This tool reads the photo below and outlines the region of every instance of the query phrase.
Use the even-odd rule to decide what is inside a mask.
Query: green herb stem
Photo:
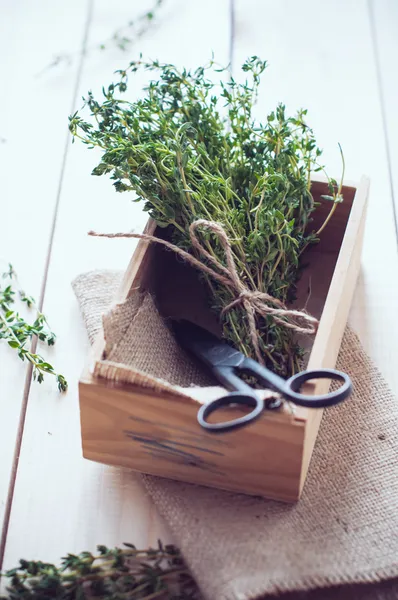
[[[10,263],[8,271],[4,272],[1,278],[8,279],[12,282],[3,290],[0,286],[0,340],[4,340],[12,348],[16,351],[18,356],[22,361],[26,360],[33,366],[33,378],[40,383],[44,380],[44,374],[50,374],[55,377],[60,391],[66,391],[68,384],[63,375],[56,373],[52,365],[38,354],[27,349],[26,344],[35,338],[52,346],[57,338],[50,328],[46,317],[39,309],[33,298],[25,294],[20,285],[16,272]],[[10,305],[14,303],[17,290],[20,301],[36,311],[36,318],[31,325],[16,312],[10,309]],[[15,291],[13,287],[14,283],[17,287]]]
[[[63,600],[67,598],[96,598],[100,600],[126,599],[131,600],[149,600],[155,598],[174,598],[181,600],[199,600],[200,593],[178,549],[173,546],[164,546],[159,542],[158,549],[137,550],[129,544],[127,549],[118,548],[110,549],[104,546],[99,546],[100,554],[94,555],[88,552],[83,552],[79,555],[69,554],[62,559],[61,567],[39,561],[31,561],[21,560],[19,566],[2,574],[8,581],[7,591],[14,600],[32,600],[50,597],[56,600]]]

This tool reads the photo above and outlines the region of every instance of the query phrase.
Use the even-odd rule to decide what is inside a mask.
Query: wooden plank
[[[349,312],[360,267],[369,192],[369,180],[364,176],[360,181],[342,245],[328,294],[328,301],[322,314],[319,328],[310,357],[308,368],[329,367],[334,367],[336,363]],[[300,492],[302,491],[318,433],[323,411],[308,411],[300,487]],[[328,382],[320,381],[325,384],[319,389],[317,393],[326,393],[329,387]],[[322,357],[322,362],[319,366],[319,357]]]
[[[133,468],[138,471],[229,490],[242,491],[254,495],[261,495],[291,502],[298,498],[304,431],[304,423],[295,420],[291,414],[277,415],[272,419],[264,417],[254,423],[249,430],[230,432],[227,439],[204,431],[196,422],[198,404],[189,398],[182,400],[175,396],[161,397],[152,393],[130,389],[126,386],[108,386],[98,379],[90,379],[80,383],[84,450],[85,456],[107,464],[113,464]],[[236,413],[225,411],[225,419],[236,417]],[[272,461],[264,461],[259,457],[274,455]]]
[[[59,397],[50,384],[44,384],[40,390],[33,386],[30,395],[5,555],[5,568],[15,564],[21,555],[55,561],[67,551],[91,550],[99,543],[113,545],[131,541],[141,544],[153,543],[158,534],[167,536],[161,529],[158,518],[144,493],[139,479],[129,471],[104,467],[84,460],[81,455],[77,383],[88,348],[88,340],[69,281],[81,272],[94,268],[126,268],[134,246],[129,240],[113,241],[88,238],[87,233],[89,229],[108,230],[143,229],[147,216],[125,196],[115,194],[109,181],[104,178],[91,178],[90,173],[98,157],[76,143],[68,155],[44,307],[51,314],[53,327],[59,333],[60,341],[52,356],[68,377],[71,389],[65,398]],[[229,27],[229,2],[225,0],[215,3],[209,0],[187,3],[171,0],[165,3],[165,12],[159,25],[127,57],[114,50],[102,53],[91,53],[86,57],[80,94],[86,93],[88,89],[100,90],[102,85],[112,80],[114,70],[124,65],[141,51],[144,55],[191,66],[207,62],[213,49],[221,63],[227,63]],[[121,0],[109,4],[108,0],[98,0],[95,6],[89,44],[101,41],[123,22],[127,22],[153,2],[142,2],[132,7]]]
[[[393,0],[369,0],[369,8],[376,62],[378,72],[381,100],[383,112],[383,122],[386,139],[386,147],[390,179],[391,191],[394,199],[396,228],[398,229],[398,123],[398,117],[396,108],[398,96],[398,84],[396,75],[396,58],[398,54],[398,39],[396,34],[398,26],[398,4]]]
[[[45,275],[47,250],[51,233],[66,140],[67,128],[65,116],[71,108],[78,65],[76,61],[63,70],[39,72],[52,61],[54,53],[63,52],[75,53],[79,51],[86,18],[87,4],[77,0],[68,4],[58,1],[42,0],[32,3],[27,0],[17,0],[13,3],[0,1],[0,54],[3,58],[0,64],[0,77],[2,84],[0,99],[0,159],[1,165],[0,194],[2,210],[2,223],[0,243],[1,272],[7,262],[12,262],[27,293],[39,300],[42,283]],[[0,343],[0,533],[7,508],[7,497],[16,462],[14,455],[17,441],[22,432],[25,400],[24,388],[28,367],[18,359],[10,348]],[[2,544],[0,539],[0,558]]]
[[[269,61],[269,67],[264,75],[264,83],[260,92],[257,111],[262,118],[282,99],[290,112],[301,107],[308,108],[308,121],[315,131],[320,146],[325,148],[323,159],[330,173],[339,178],[341,167],[337,141],[343,146],[347,166],[346,177],[357,181],[364,172],[371,179],[370,200],[364,242],[361,271],[356,287],[350,318],[366,349],[375,360],[394,390],[398,391],[398,375],[395,358],[398,352],[398,325],[393,313],[398,302],[398,279],[390,275],[398,270],[398,259],[391,197],[375,64],[367,4],[365,0],[353,3],[337,0],[322,2],[322,11],[315,0],[308,0],[298,3],[287,0],[276,2],[269,0],[259,3],[254,0],[236,0],[236,24],[235,71],[247,56],[257,54]],[[330,42],[338,36],[338,43]]]

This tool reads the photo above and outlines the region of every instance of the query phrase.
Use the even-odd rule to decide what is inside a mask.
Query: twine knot
[[[248,290],[245,290],[241,292],[240,293],[237,300],[243,300],[247,298],[251,298],[253,293],[254,292],[252,292]]]
[[[183,258],[184,260],[229,288],[235,297],[221,312],[222,317],[235,306],[242,304],[247,314],[250,336],[258,362],[264,364],[259,342],[260,337],[256,325],[256,314],[264,317],[271,316],[280,325],[293,330],[297,333],[308,334],[315,334],[319,323],[317,319],[304,311],[290,310],[278,299],[265,292],[257,290],[251,290],[244,284],[239,276],[229,239],[223,227],[218,223],[202,219],[198,219],[190,225],[189,234],[192,245],[202,257],[206,258],[209,263],[213,265],[215,269],[202,262],[192,255],[172,243],[147,234],[125,233],[104,234],[90,231],[89,235],[100,237],[128,237],[145,240],[151,243],[158,243],[165,246]],[[215,234],[225,253],[226,266],[219,261],[214,255],[207,250],[197,237],[198,228],[204,228]]]

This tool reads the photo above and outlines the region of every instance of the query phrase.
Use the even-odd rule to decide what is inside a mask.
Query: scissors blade
[[[227,344],[205,329],[189,321],[182,320],[173,322],[173,329],[178,343],[185,349],[189,351],[201,361],[213,369],[221,367],[238,367],[242,365],[246,359],[243,354]]]

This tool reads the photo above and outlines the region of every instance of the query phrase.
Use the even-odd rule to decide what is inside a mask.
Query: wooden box
[[[199,426],[196,419],[198,400],[165,394],[155,394],[127,384],[116,384],[93,375],[88,365],[80,381],[80,405],[83,454],[88,459],[112,465],[119,465],[145,473],[291,502],[299,498],[305,480],[323,411],[297,407],[294,415],[290,410],[264,412],[263,416],[248,427],[222,434],[209,433]],[[307,311],[321,319],[318,332],[311,342],[308,368],[334,367],[345,327],[359,268],[369,183],[364,176],[358,185],[345,185],[343,189],[344,200],[323,232],[319,244],[308,249],[305,259],[309,265],[300,281],[297,308],[306,305]],[[210,313],[203,310],[205,295],[194,269],[176,259],[174,254],[155,244],[150,245],[140,240],[115,300],[123,302],[137,285],[154,293],[163,316],[178,316],[194,320],[200,324],[212,326]],[[329,193],[325,182],[315,180],[312,185],[313,198],[321,203],[314,213],[314,227],[323,222],[331,207],[330,202],[320,200],[321,195]],[[94,358],[100,359],[103,353],[103,339],[98,339],[93,349]],[[320,381],[310,388],[317,394],[327,391],[328,381]],[[165,452],[149,453],[143,440],[149,441]],[[147,226],[150,233],[155,230],[151,221]],[[131,437],[132,422],[135,434]]]

